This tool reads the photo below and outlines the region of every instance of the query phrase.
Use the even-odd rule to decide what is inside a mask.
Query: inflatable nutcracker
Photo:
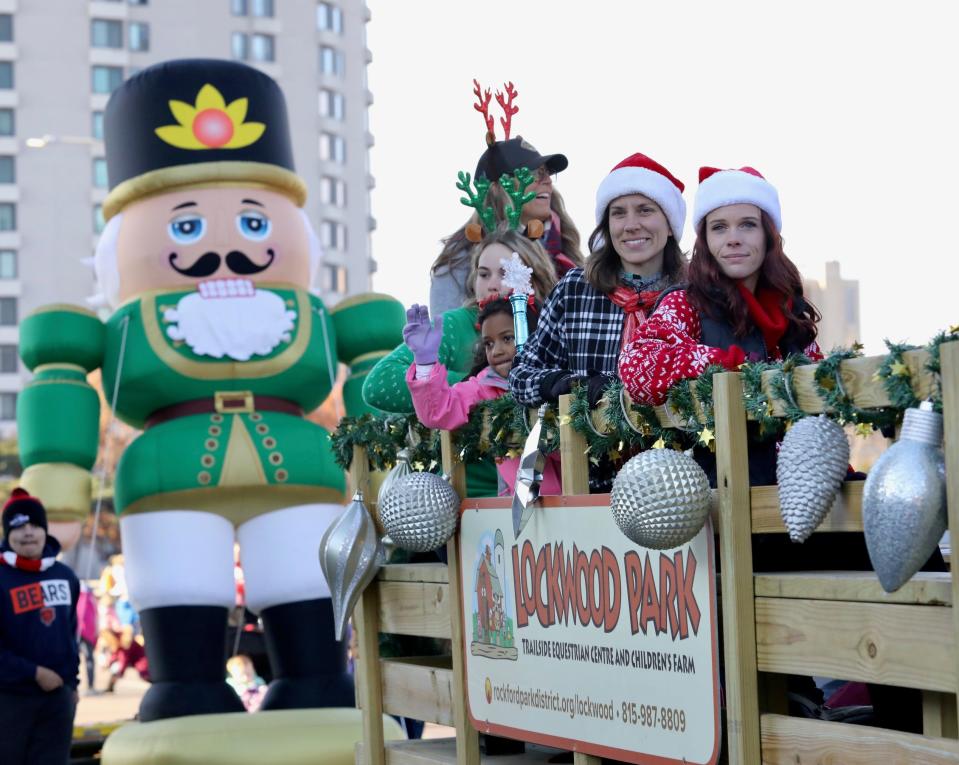
[[[321,252],[304,210],[306,185],[294,172],[284,96],[274,81],[252,67],[221,60],[181,60],[154,65],[122,83],[106,105],[105,138],[110,190],[104,204],[105,227],[95,257],[98,283],[113,312],[105,322],[84,309],[54,305],[33,314],[21,324],[21,354],[36,376],[19,401],[18,421],[27,487],[63,513],[89,513],[89,473],[96,454],[98,403],[85,374],[102,367],[105,394],[120,419],[142,430],[119,461],[115,487],[130,596],[140,612],[153,684],[141,703],[141,721],[244,709],[224,678],[224,642],[228,610],[234,603],[233,544],[240,543],[248,606],[261,615],[274,676],[262,709],[353,705],[353,685],[346,671],[346,646],[334,641],[332,609],[316,551],[324,531],[342,510],[344,475],[333,461],[327,432],[303,417],[330,393],[338,359],[334,323],[321,301],[308,291]],[[395,344],[403,321],[402,305],[375,296],[348,309],[352,323],[361,308],[366,346],[340,349],[347,359]]]

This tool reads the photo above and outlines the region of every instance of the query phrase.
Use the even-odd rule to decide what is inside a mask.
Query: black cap
[[[262,72],[239,62],[211,59],[183,59],[160,63],[147,68],[122,83],[113,93],[105,110],[104,135],[110,192],[104,204],[104,215],[109,218],[129,202],[150,193],[206,181],[240,182],[245,181],[262,182],[288,192],[301,205],[305,199],[305,185],[295,174],[287,113],[284,95],[275,81]]]
[[[485,177],[490,180],[497,180],[505,173],[512,173],[524,166],[532,171],[544,165],[549,173],[555,173],[567,169],[568,161],[565,155],[561,154],[542,155],[521,136],[504,141],[498,141],[489,146],[480,158],[475,171],[475,178]]]
[[[3,508],[2,519],[3,537],[8,537],[11,530],[30,523],[47,531],[47,519],[45,509],[40,501],[20,487],[14,489]]]

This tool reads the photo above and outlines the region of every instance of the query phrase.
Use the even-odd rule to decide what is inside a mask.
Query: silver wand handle
[[[520,354],[529,334],[527,316],[527,305],[528,295],[521,293],[512,293],[509,298],[513,314],[514,330],[516,353]]]

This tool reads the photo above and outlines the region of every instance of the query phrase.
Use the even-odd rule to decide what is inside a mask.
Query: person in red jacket
[[[0,761],[6,765],[66,765],[69,759],[77,691],[79,665],[76,609],[79,592],[79,580],[66,565],[56,561],[60,543],[47,533],[46,511],[40,501],[18,487],[3,507],[2,516],[3,539],[0,543],[0,722]]]
[[[783,251],[780,208],[777,190],[754,169],[720,170],[705,167],[700,169],[700,186],[696,197],[693,221],[697,236],[688,272],[688,284],[662,295],[656,308],[620,356],[620,375],[633,399],[652,404],[664,403],[669,387],[680,380],[699,376],[712,363],[734,370],[746,360],[778,359],[797,351],[817,358],[821,355],[815,341],[818,311],[803,298],[802,280],[796,267]]]

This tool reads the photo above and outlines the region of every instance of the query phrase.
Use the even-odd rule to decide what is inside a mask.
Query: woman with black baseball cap
[[[509,138],[510,120],[519,108],[511,103],[516,94],[510,82],[506,87],[506,97],[497,92],[496,97],[506,114],[504,122],[505,139],[497,142],[493,136],[493,118],[488,113],[490,94],[488,90],[483,95],[477,83],[475,92],[479,100],[474,108],[482,113],[487,125],[487,147],[476,165],[475,178],[491,181],[487,201],[494,211],[498,223],[505,219],[504,208],[508,203],[508,197],[498,181],[504,174],[509,175],[524,167],[532,173],[534,181],[526,190],[536,195],[522,207],[521,222],[533,238],[540,238],[544,249],[552,256],[559,275],[583,263],[579,233],[566,211],[563,199],[553,185],[553,177],[569,165],[566,156],[558,153],[542,155],[521,136]],[[460,306],[471,296],[468,280],[472,242],[466,233],[470,224],[480,225],[479,219],[475,214],[455,232],[443,239],[443,249],[431,268],[430,312],[434,317]]]

